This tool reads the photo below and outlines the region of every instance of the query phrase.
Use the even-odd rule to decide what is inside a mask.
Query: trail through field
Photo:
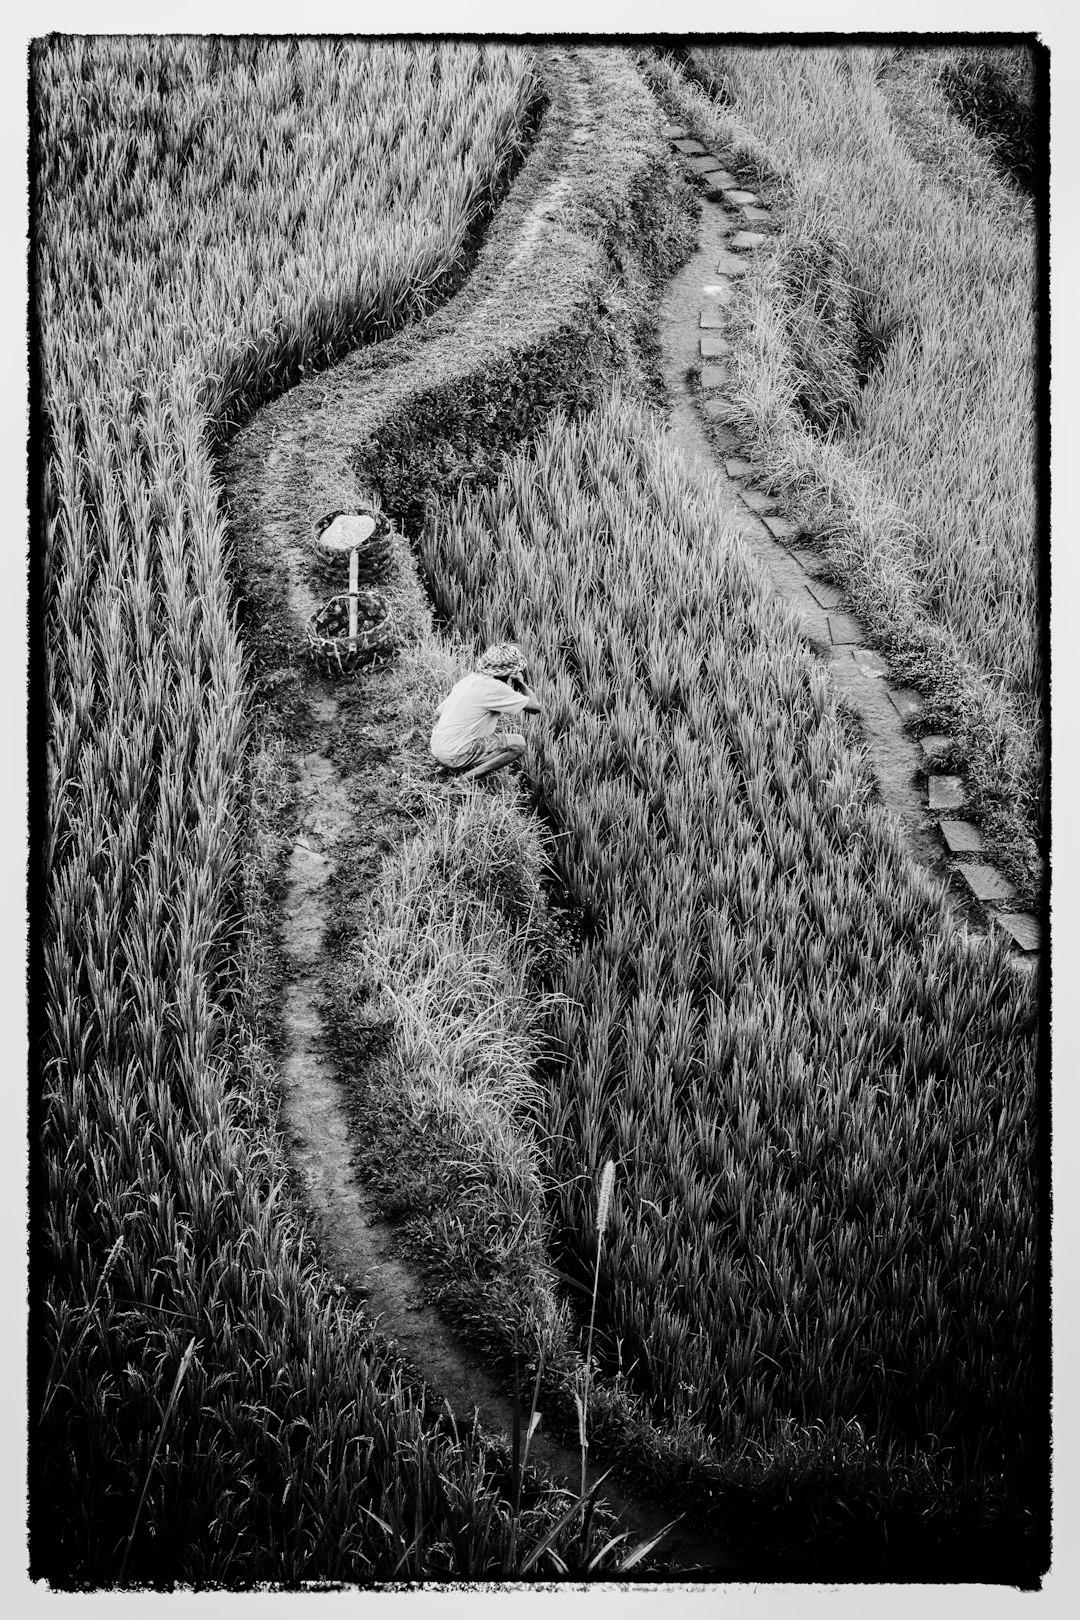
[[[321,1010],[327,964],[327,932],[334,919],[334,851],[358,836],[367,840],[372,871],[377,869],[387,829],[384,807],[399,792],[401,724],[393,705],[394,669],[374,669],[365,674],[365,752],[348,778],[333,760],[334,744],[346,722],[333,681],[312,675],[306,682],[306,743],[289,760],[296,776],[300,831],[290,852],[282,914],[284,1052],[280,1060],[281,1127],[298,1180],[298,1187],[327,1269],[364,1298],[366,1312],[398,1347],[405,1365],[463,1422],[477,1412],[484,1431],[510,1437],[513,1421],[513,1402],[425,1296],[423,1280],[397,1250],[393,1226],[379,1218],[354,1165],[349,1099],[328,1049]],[[316,605],[305,576],[303,553],[292,543],[296,520],[287,493],[299,489],[308,421],[301,395],[294,413],[278,413],[272,449],[254,427],[246,433],[242,467],[233,464],[233,497],[242,492],[269,555],[280,559],[287,582],[290,616],[298,628]],[[664,1540],[661,1556],[680,1573],[730,1574],[734,1566],[716,1544],[679,1525]],[[609,1478],[600,1493],[634,1543],[655,1537],[675,1517],[636,1499]],[[569,1490],[580,1482],[580,1453],[557,1442],[540,1428],[532,1443],[529,1459]],[[590,1453],[590,1481],[614,1461]]]
[[[697,373],[705,367],[722,376],[726,343],[721,335],[723,306],[742,261],[730,244],[744,222],[715,200],[704,201],[697,252],[669,284],[659,313],[662,366],[671,404],[671,431],[682,452],[713,485],[720,503],[734,519],[749,550],[767,570],[778,593],[797,611],[811,646],[828,663],[834,683],[856,713],[882,800],[902,825],[910,852],[923,865],[947,880],[948,872],[914,778],[923,761],[919,744],[905,732],[900,713],[886,683],[884,661],[863,644],[859,624],[842,610],[842,590],[821,578],[821,560],[811,549],[778,541],[766,525],[766,517],[777,505],[748,485],[754,474],[741,455],[736,434],[722,423],[723,404],[707,431],[703,411],[710,411],[710,399],[703,400]]]
[[[356,1166],[351,1100],[332,1049],[323,1008],[333,957],[337,855],[345,849],[375,878],[387,845],[407,827],[404,749],[424,754],[427,739],[404,737],[393,665],[340,682],[303,669],[287,761],[298,804],[281,908],[282,981],[279,1121],[296,1177],[296,1186],[327,1270],[364,1301],[365,1312],[399,1350],[406,1372],[427,1386],[431,1401],[467,1423],[476,1412],[483,1431],[510,1439],[514,1417],[512,1401],[478,1356],[425,1297],[424,1279],[401,1252],[394,1226],[381,1218]],[[246,586],[260,606],[248,628],[249,645],[279,643],[267,657],[293,693],[306,622],[319,600],[312,588],[310,554],[298,540],[310,523],[306,503],[313,460],[324,454],[331,425],[324,375],[300,385],[255,415],[229,446],[225,467],[232,525],[245,559]],[[665,1538],[657,1556],[681,1578],[731,1578],[737,1564],[716,1540],[680,1523]],[[570,151],[591,140],[596,118],[590,86],[571,52],[556,52]],[[599,1492],[633,1545],[656,1536],[675,1518],[608,1478]],[[580,1485],[580,1452],[546,1434],[542,1425],[532,1443],[529,1460],[569,1491]],[[512,263],[531,253],[546,218],[566,193],[565,173],[549,178],[520,221]],[[618,1460],[589,1449],[589,1481]],[[334,416],[340,411],[343,368],[338,367]],[[368,387],[362,375],[353,385],[358,392]]]

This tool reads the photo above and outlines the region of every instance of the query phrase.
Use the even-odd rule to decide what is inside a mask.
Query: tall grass
[[[718,97],[714,102],[661,63],[653,77],[694,118],[696,128],[764,180],[781,226],[773,248],[744,280],[731,331],[737,394],[757,462],[828,543],[865,622],[905,675],[937,702],[936,723],[954,729],[969,760],[978,808],[1024,881],[1038,881],[1030,838],[1042,825],[1043,672],[1040,647],[1040,541],[1036,495],[1036,265],[1033,203],[1002,182],[972,136],[941,134],[925,73],[919,103],[894,94],[894,53],[854,48],[695,49],[692,64]],[[807,373],[828,407],[806,411]],[[918,119],[934,124],[934,139],[917,138]]]
[[[983,1479],[1024,1467],[1038,1447],[1034,999],[998,945],[970,941],[951,919],[939,888],[912,864],[845,736],[829,685],[708,491],[694,481],[651,417],[617,398],[579,424],[556,420],[488,493],[463,496],[433,513],[422,542],[439,607],[478,640],[511,634],[524,644],[544,707],[525,760],[536,798],[553,824],[559,876],[578,906],[585,940],[560,977],[555,1033],[561,1057],[546,1118],[557,1198],[557,1232],[582,1289],[593,1280],[588,1186],[610,1158],[621,1168],[601,1261],[597,1329],[605,1364],[620,1362],[659,1418],[700,1425],[720,1453],[780,1444],[791,1425],[820,1424],[840,1456],[853,1421],[878,1441]]]
[[[1042,163],[1045,159],[1045,132],[1039,128],[1037,101],[1035,56],[1031,47],[1013,46],[934,51],[921,61],[937,79],[942,92],[953,112],[982,140],[987,142],[1000,169],[1024,190],[1033,195],[1042,177]]]
[[[377,1005],[363,1016],[389,1019],[393,1030],[391,1087],[410,1113],[414,1134],[430,1144],[431,1173],[447,1192],[430,1237],[457,1276],[459,1294],[472,1277],[478,1315],[497,1320],[502,1349],[562,1362],[571,1341],[570,1323],[550,1266],[543,1158],[535,1124],[545,1107],[535,1069],[548,1005],[536,982],[536,965],[550,933],[541,883],[547,860],[536,822],[500,793],[476,789],[462,803],[436,798],[420,828],[386,859],[354,958],[345,971],[345,1015],[355,1008],[359,983],[378,986]]]
[[[232,612],[227,539],[212,459],[213,442],[256,400],[341,347],[386,332],[424,308],[451,270],[515,147],[536,86],[529,54],[496,46],[376,45],[311,41],[52,37],[33,52],[34,251],[38,293],[47,787],[41,961],[40,1205],[37,1211],[32,1403],[32,1566],[54,1583],[356,1579],[509,1569],[508,1548],[532,1548],[538,1571],[560,1567],[546,1507],[515,1527],[476,1444],[424,1410],[353,1312],[327,1292],[287,1205],[266,1079],[244,1023],[245,959],[240,831],[246,725],[242,659]]]

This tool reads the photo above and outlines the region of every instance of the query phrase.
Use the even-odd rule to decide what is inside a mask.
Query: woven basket
[[[316,521],[313,529],[317,540],[338,517],[345,516],[371,517],[375,522],[375,530],[359,549],[358,568],[361,584],[380,584],[388,569],[392,554],[391,525],[384,514],[367,506],[350,509],[335,510],[325,514]],[[323,563],[323,571],[334,565],[332,561]]]
[[[348,633],[350,596],[348,592],[332,597],[311,615],[307,627],[309,654],[317,665],[328,673],[347,673],[361,664],[392,656],[397,645],[392,612],[385,596],[377,590],[366,588],[357,592],[358,622],[357,634],[351,638]]]

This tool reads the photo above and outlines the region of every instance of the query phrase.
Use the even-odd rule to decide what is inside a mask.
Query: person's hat
[[[515,676],[523,678],[527,665],[523,651],[517,644],[512,642],[492,645],[482,655],[477,665],[477,672],[502,679]]]

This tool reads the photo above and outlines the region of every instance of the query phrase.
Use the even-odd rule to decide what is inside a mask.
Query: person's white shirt
[[[437,708],[437,721],[430,740],[431,753],[444,765],[455,766],[467,759],[476,742],[494,732],[501,714],[515,715],[525,711],[530,695],[515,690],[505,682],[489,675],[473,672],[462,678]]]

